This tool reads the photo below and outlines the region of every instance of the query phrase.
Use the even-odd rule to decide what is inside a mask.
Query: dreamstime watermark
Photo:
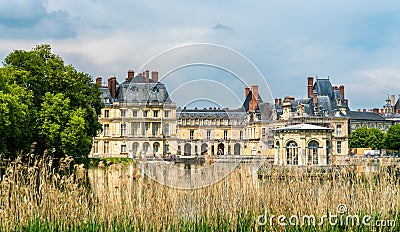
[[[347,206],[343,204],[339,204],[337,208],[335,213],[331,213],[325,214],[318,217],[312,214],[296,215],[292,215],[288,216],[283,214],[279,215],[269,214],[264,210],[264,214],[258,216],[257,220],[257,224],[260,226],[314,226],[312,227],[328,225],[335,226],[350,226],[385,227],[396,227],[396,220],[388,219],[390,220],[382,219],[375,219],[370,215],[365,215],[361,216],[354,214],[348,214]]]

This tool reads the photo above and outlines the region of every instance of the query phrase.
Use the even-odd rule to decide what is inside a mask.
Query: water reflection
[[[132,188],[132,191],[138,183],[143,184],[147,183],[149,179],[169,187],[181,189],[193,189],[202,188],[213,184],[223,179],[232,172],[240,172],[255,180],[258,178],[257,171],[262,170],[266,173],[271,172],[271,170],[281,170],[283,174],[285,169],[279,168],[277,169],[267,165],[260,169],[260,164],[256,162],[252,163],[228,162],[202,163],[175,163],[159,161],[144,161],[137,164],[117,164],[110,167],[98,168],[92,168],[88,171],[93,184],[94,191],[101,189],[105,189]],[[335,173],[343,169],[349,170],[353,170],[360,173],[375,173],[380,171],[386,164],[377,161],[369,160],[368,162],[364,162],[353,165],[349,165],[341,167],[329,167],[330,172],[325,170],[324,174]],[[319,170],[317,166],[316,170]]]

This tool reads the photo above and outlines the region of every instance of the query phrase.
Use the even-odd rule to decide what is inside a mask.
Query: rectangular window
[[[337,141],[337,153],[340,154],[341,154],[342,150],[342,145],[341,141]]]
[[[153,111],[153,117],[155,118],[159,117],[158,116],[159,111]]]
[[[127,111],[128,110],[124,109],[122,110],[121,111],[121,117],[126,117],[126,113]]]
[[[109,136],[109,124],[104,124],[103,127],[103,136]]]
[[[164,117],[167,118],[169,117],[169,111],[167,110],[168,111],[164,111]]]
[[[139,123],[132,123],[132,134],[133,136],[137,136],[138,135]]]
[[[153,126],[153,134],[154,136],[158,136],[159,123],[158,125],[158,123],[154,123]]]
[[[150,111],[146,110],[143,112],[143,117],[148,117],[148,112]]]
[[[240,131],[239,139],[242,140],[243,138],[243,131]]]
[[[138,110],[134,110],[132,111],[133,117],[138,117]]]
[[[189,139],[193,140],[194,138],[194,130],[190,130],[190,135]]]
[[[150,124],[146,123],[145,122],[143,130],[143,134],[144,136],[148,136],[149,125]]]
[[[108,154],[109,152],[109,143],[110,142],[106,141],[104,143],[104,154]]]
[[[121,153],[126,153],[126,145],[121,145]]]
[[[262,128],[262,134],[266,134],[266,128]]]
[[[169,136],[170,135],[169,128],[169,124],[165,124],[164,127],[164,134],[165,136]]]
[[[211,138],[211,131],[209,130],[207,130],[207,140],[210,140]]]
[[[121,135],[124,136],[126,135],[126,124],[121,124]]]
[[[337,125],[336,128],[336,136],[338,136],[338,137],[342,135],[342,129],[341,125]]]
[[[98,141],[95,141],[94,144],[93,153],[97,154],[98,152]]]
[[[105,118],[109,118],[109,110],[105,110],[104,112],[104,116]]]
[[[225,130],[224,133],[224,140],[227,140],[228,138],[228,131]]]

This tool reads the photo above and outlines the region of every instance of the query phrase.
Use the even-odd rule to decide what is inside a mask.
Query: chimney
[[[348,99],[345,99],[345,102],[348,107]]]
[[[279,103],[279,101],[276,97],[275,99],[275,105],[278,105]]]
[[[318,102],[318,96],[317,98],[318,94],[317,91],[314,90],[313,93],[313,104],[317,104]]]
[[[357,112],[361,112],[361,109],[357,109]]]
[[[132,80],[130,79],[134,78],[134,71],[132,70],[128,70],[128,76],[127,80]]]
[[[266,115],[264,116],[266,116],[266,120],[269,120],[271,116],[271,112],[270,103],[266,103],[265,106],[266,111]]]
[[[342,96],[342,98],[346,97],[344,95],[344,85],[340,85],[339,87],[340,91],[340,95]]]
[[[381,109],[381,114],[384,115],[384,109]]]
[[[116,98],[116,78],[114,75],[112,78],[111,76],[108,80],[108,87],[110,94],[112,98]]]
[[[394,106],[395,104],[395,95],[393,94],[389,97],[391,97],[391,105]]]
[[[245,87],[245,99],[246,99],[250,91],[250,88],[249,87]]]
[[[314,77],[310,76],[306,79],[308,79],[308,86],[307,84],[308,92],[308,98],[310,98],[312,94],[313,82],[313,78]]]
[[[252,88],[252,92],[255,100],[257,101],[258,99],[258,86],[257,85],[253,85]]]
[[[158,72],[157,71],[153,71],[151,72],[152,78],[152,80],[157,83],[158,81]]]
[[[366,112],[366,109],[363,109],[363,112]]]
[[[295,100],[295,97],[293,96],[285,96],[284,98],[284,102],[287,101],[285,102],[289,101],[290,102]]]
[[[96,77],[96,84],[100,87],[102,87],[102,77],[98,77],[97,79]]]
[[[145,82],[148,83],[149,83],[149,77],[150,73],[149,70],[146,70],[145,73]]]
[[[282,105],[282,99],[280,97],[278,100],[278,105]]]
[[[372,112],[373,111],[375,113],[379,114],[379,108],[373,108]]]
[[[252,97],[249,108],[249,111],[254,111],[256,109],[258,102],[258,86],[256,85],[252,85],[251,90],[252,88]]]

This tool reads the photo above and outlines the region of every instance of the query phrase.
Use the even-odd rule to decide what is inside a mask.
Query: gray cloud
[[[225,25],[220,23],[216,23],[212,28],[214,30],[223,30],[232,31],[233,29]]]
[[[154,1],[135,0],[96,1],[90,0],[72,1],[68,0],[48,1],[48,6],[37,0],[24,0],[34,10],[9,13],[16,9],[3,8],[4,2],[0,0],[0,47],[0,58],[11,50],[22,47],[28,50],[37,38],[54,38],[51,42],[54,50],[68,62],[93,75],[106,77],[114,73],[123,81],[128,69],[137,69],[151,57],[165,50],[178,45],[197,42],[221,44],[239,51],[253,61],[266,78],[274,96],[281,97],[286,95],[303,96],[306,90],[306,79],[307,75],[330,76],[333,83],[344,84],[352,108],[368,108],[382,105],[388,92],[400,93],[400,74],[398,56],[400,52],[400,36],[399,29],[400,2],[395,0],[380,2],[369,0],[343,0],[331,1],[309,0],[306,5],[303,0],[281,1],[254,1],[250,2],[236,1],[180,1],[176,0]],[[13,42],[24,37],[24,42]],[[63,38],[72,38],[67,40],[59,40]],[[225,30],[230,33],[219,33]],[[7,4],[15,2],[10,0]]]
[[[40,22],[46,14],[46,8],[41,0],[19,0],[9,1],[3,0],[5,1],[0,1],[0,24],[10,28],[23,28],[30,27],[34,26]]]
[[[2,38],[17,39],[39,39],[56,38],[60,39],[65,38],[72,38],[76,36],[76,32],[70,21],[68,12],[64,10],[59,10],[47,12],[45,4],[42,0],[17,0],[13,1],[0,1],[0,32]]]

